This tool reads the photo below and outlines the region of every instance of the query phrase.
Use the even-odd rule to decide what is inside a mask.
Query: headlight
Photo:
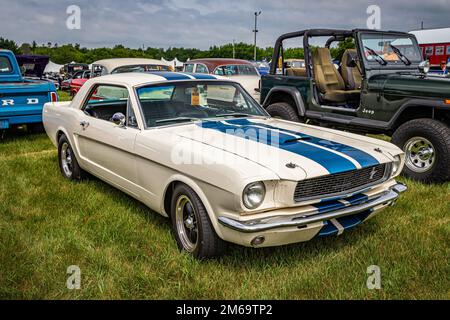
[[[243,195],[243,202],[245,206],[249,209],[255,209],[261,205],[265,197],[266,190],[263,182],[255,182],[249,184],[244,188]]]
[[[401,159],[399,155],[395,155],[397,156],[394,156],[394,160],[392,164],[391,178],[399,174],[400,173],[399,171],[401,168]]]
[[[430,69],[430,65],[429,61],[422,61],[419,65],[419,71],[425,74],[427,74],[428,73]]]

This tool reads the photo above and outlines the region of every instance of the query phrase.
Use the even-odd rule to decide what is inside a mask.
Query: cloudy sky
[[[381,10],[381,29],[405,31],[419,29],[422,20],[426,28],[450,26],[450,0],[379,0],[375,1],[353,0],[199,0],[48,0],[0,0],[0,36],[12,39],[19,43],[36,41],[40,44],[49,42],[61,44],[68,43],[78,43],[89,48],[122,44],[133,48],[145,46],[160,47],[178,46],[206,49],[211,45],[228,43],[234,40],[252,43],[253,39],[254,10],[262,11],[259,22],[258,46],[272,46],[276,37],[282,33],[309,28],[365,28],[368,15],[366,11],[369,5],[378,5]],[[69,5],[78,5],[81,10],[81,30],[69,30],[65,24],[69,16],[66,11]]]

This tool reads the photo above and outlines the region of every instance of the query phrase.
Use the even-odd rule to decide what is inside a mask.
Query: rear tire
[[[66,179],[71,180],[77,181],[81,180],[87,176],[86,172],[82,169],[80,167],[77,160],[69,141],[68,141],[67,137],[63,134],[60,138],[58,144],[58,157],[60,170],[62,174]]]
[[[287,103],[283,102],[280,102],[269,105],[266,110],[272,117],[295,122],[302,122],[299,117],[297,112],[294,107]]]
[[[207,212],[203,204],[198,196],[191,188],[184,184],[178,184],[175,188],[172,196],[171,205],[171,216],[172,230],[176,239],[178,247],[182,250],[188,252],[198,259],[202,259],[220,256],[226,250],[226,242],[219,238],[214,229],[211,223]]]
[[[439,121],[431,119],[416,119],[405,123],[398,128],[394,133],[391,141],[405,151],[405,166],[402,174],[415,180],[427,183],[441,183],[450,180],[450,128],[445,124]]]

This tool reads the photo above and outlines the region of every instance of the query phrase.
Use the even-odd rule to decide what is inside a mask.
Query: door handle
[[[89,125],[89,122],[88,121],[84,121],[84,120],[80,122],[80,125],[84,131]]]

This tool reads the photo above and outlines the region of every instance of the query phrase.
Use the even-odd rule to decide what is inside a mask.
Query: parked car
[[[139,58],[115,58],[113,59],[106,59],[97,61],[93,63],[90,73],[93,77],[110,74],[134,72],[164,71],[173,71],[170,65],[160,60]],[[88,79],[90,77],[84,77],[72,81],[70,84],[71,95],[74,96]]]
[[[20,68],[14,55],[10,50],[0,50],[0,130],[7,129],[12,126],[27,124],[31,130],[38,129],[42,121],[42,110],[44,103],[51,101],[56,102],[57,100],[56,88],[52,83],[44,80],[23,79]]]
[[[306,122],[364,133],[386,134],[392,137],[392,141],[406,152],[406,165],[403,173],[410,178],[426,182],[442,182],[450,180],[450,78],[427,76],[427,63],[422,60],[422,55],[415,37],[409,33],[366,30],[330,30],[312,29],[286,34],[279,37],[275,44],[273,62],[282,59],[283,41],[298,37],[304,39],[304,49],[306,61],[305,68],[289,68],[283,62],[283,68],[277,71],[276,66],[272,65],[270,74],[262,77],[261,103],[272,116],[292,121]],[[357,48],[345,50],[342,56],[339,70],[333,65],[329,47],[334,43],[342,41],[352,37]],[[314,43],[319,37],[329,37],[324,47],[310,47],[309,43]]]
[[[72,87],[72,83],[75,81],[84,81],[89,78],[90,78],[91,71],[89,70],[82,70],[74,73],[71,77],[66,79],[61,82],[61,90],[68,91],[69,91],[72,96],[76,93],[75,89],[74,88],[78,87],[78,85],[75,85],[73,89]]]
[[[253,64],[246,60],[214,58],[207,58],[203,59],[193,59],[185,63],[183,71],[189,73],[191,72],[205,74],[211,74],[224,76],[238,82],[258,101],[260,100],[259,85],[260,87],[260,74]]]
[[[49,103],[44,106],[44,123],[47,134],[58,150],[60,171],[65,178],[78,181],[88,172],[129,194],[164,216],[171,217],[172,228],[179,247],[199,258],[219,255],[225,247],[226,242],[255,247],[275,246],[309,240],[315,237],[340,234],[377,214],[382,209],[392,204],[407,187],[395,181],[404,164],[404,153],[392,143],[344,132],[271,118],[237,82],[210,75],[167,72],[154,72],[138,74],[117,74],[89,79],[71,102]]]
[[[267,74],[268,74],[270,70],[270,66],[268,62],[264,61],[251,61],[251,62],[257,69],[260,75]]]

